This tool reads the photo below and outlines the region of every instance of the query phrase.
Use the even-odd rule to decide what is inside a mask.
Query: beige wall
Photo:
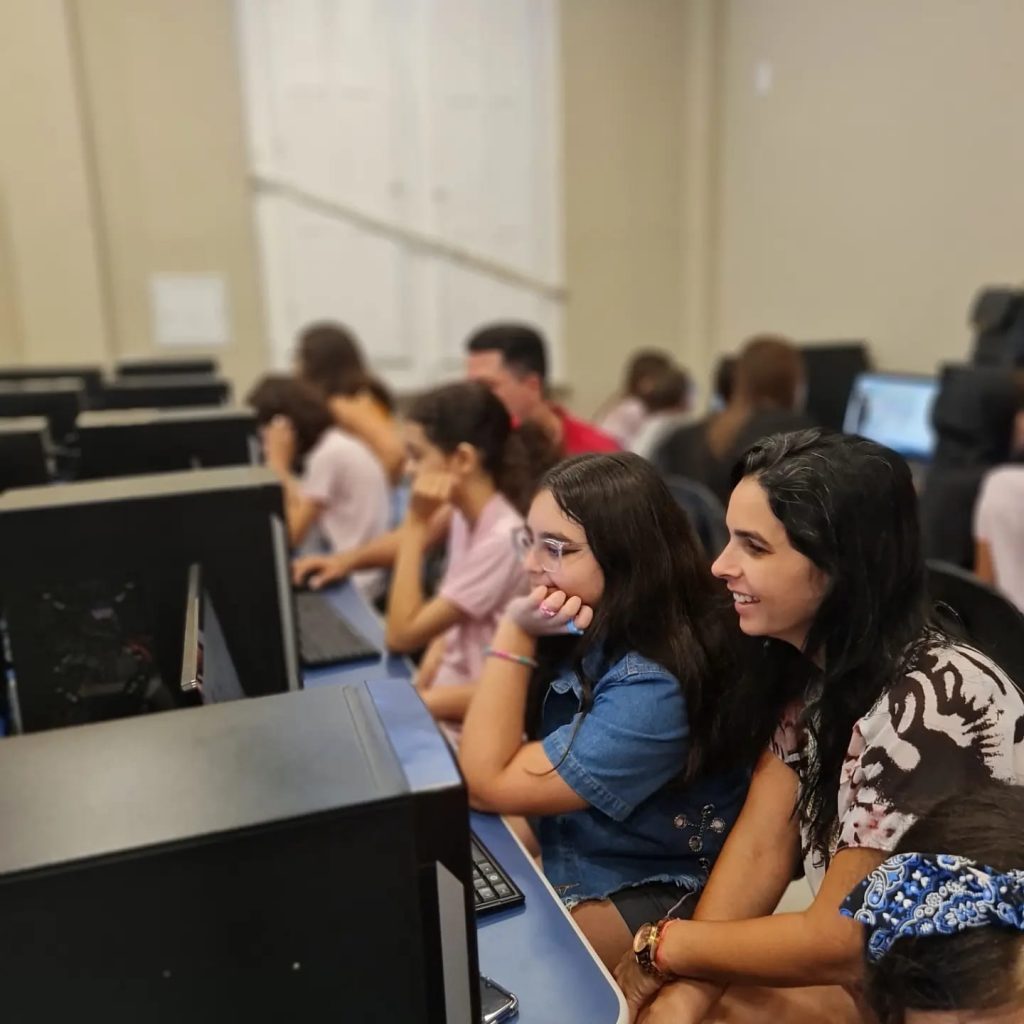
[[[76,71],[64,4],[53,0],[5,0],[0,5],[0,362],[49,362],[103,359],[107,337],[100,283],[97,243],[76,86]]]
[[[1017,0],[728,0],[724,16],[719,114],[720,163],[717,253],[714,263],[714,343],[728,349],[755,330],[772,329],[801,338],[868,337],[882,367],[930,371],[940,359],[965,357],[970,341],[964,318],[974,290],[983,283],[1024,280],[1024,141],[1020,108],[1024,79],[1020,48],[1024,33],[1024,4]],[[755,92],[755,69],[761,61],[770,63],[775,84],[764,96]]]
[[[7,270],[0,285],[0,359],[29,362],[93,360],[154,353],[149,294],[149,275],[160,271],[221,273],[227,281],[231,344],[214,352],[240,388],[266,367],[268,348],[263,325],[255,245],[248,198],[241,101],[230,0],[6,0],[0,7],[0,94],[0,269]]]
[[[684,41],[685,5],[674,0],[561,0],[563,76],[566,280],[569,292],[564,333],[573,406],[588,413],[618,384],[625,356],[631,347],[658,346],[674,350],[679,343],[682,317],[679,293],[683,93],[684,69],[679,57]]]

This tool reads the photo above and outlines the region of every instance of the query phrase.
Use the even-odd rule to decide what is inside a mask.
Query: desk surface
[[[470,826],[526,895],[526,905],[477,919],[480,971],[514,993],[520,1000],[518,1024],[626,1024],[626,1008],[620,993],[583,938],[544,877],[500,818],[473,812]],[[411,667],[406,659],[384,655],[380,659],[354,663],[341,668],[308,670],[303,677],[307,687],[358,681],[372,682],[386,678],[411,678]],[[348,584],[326,591],[336,609],[372,642],[382,646],[383,630],[379,617],[367,606],[353,586]]]

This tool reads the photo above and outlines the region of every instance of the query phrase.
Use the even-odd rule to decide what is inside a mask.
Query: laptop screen
[[[939,387],[935,378],[873,373],[864,373],[857,378],[848,403],[844,423],[844,432],[859,435],[891,448],[908,459],[930,461],[936,443],[930,415]]]

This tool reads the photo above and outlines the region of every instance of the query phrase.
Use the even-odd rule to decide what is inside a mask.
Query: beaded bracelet
[[[519,655],[504,651],[489,646],[485,648],[485,655],[489,657],[493,657],[531,668],[537,668],[538,664],[535,659],[527,656]]]

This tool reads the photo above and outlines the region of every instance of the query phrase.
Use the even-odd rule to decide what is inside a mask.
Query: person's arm
[[[296,438],[293,425],[286,417],[276,416],[263,428],[262,437],[266,464],[278,478],[282,485],[289,543],[293,548],[304,540],[311,526],[316,522],[323,510],[322,504],[303,493],[299,480],[292,473],[296,452]]]
[[[464,720],[479,685],[474,682],[431,687],[420,691],[421,698],[435,720],[451,722],[460,722]]]
[[[987,541],[975,540],[975,558],[974,573],[982,582],[995,586],[997,582],[995,568],[990,545]]]
[[[442,634],[434,639],[428,646],[420,659],[414,681],[416,688],[422,694],[433,686],[437,672],[443,660],[446,647],[446,636]]]
[[[428,600],[423,589],[423,564],[429,545],[431,521],[436,513],[449,504],[452,480],[447,473],[421,473],[414,483],[405,520],[398,532],[398,548],[388,600],[385,628],[385,643],[389,650],[398,653],[410,653],[424,648],[436,638],[467,617],[463,609],[442,594]]]
[[[398,553],[400,530],[393,530],[379,536],[359,547],[326,555],[307,556],[294,561],[292,568],[293,581],[297,584],[307,582],[311,588],[316,589],[346,577],[352,573],[360,570],[393,567]],[[446,536],[449,519],[449,510],[444,510],[432,521],[428,535],[428,547],[434,547]]]
[[[733,921],[753,918],[772,913],[793,876],[800,854],[799,830],[793,812],[797,801],[798,781],[797,774],[770,751],[766,751],[757,763],[743,808],[721,851],[694,912],[694,921]],[[670,996],[681,1022],[701,1021],[723,993],[723,985],[688,980],[673,983],[666,988],[665,997]],[[615,974],[633,1013],[652,996],[658,985],[640,970],[631,952],[623,958]]]
[[[354,396],[335,396],[329,400],[330,411],[338,425],[361,439],[380,461],[391,483],[396,483],[401,477],[406,461],[405,449],[393,420],[378,408],[372,396],[367,393]]]
[[[575,597],[569,598],[559,592],[549,595],[542,586],[527,597],[513,600],[492,641],[492,648],[503,655],[488,658],[464,723],[459,750],[459,761],[469,792],[472,808],[498,813],[551,815],[584,809],[589,804],[559,775],[539,742],[523,742],[527,694],[538,635],[564,633],[570,619],[582,630],[589,626],[593,613]],[[542,605],[557,612],[546,617],[540,610]]]

